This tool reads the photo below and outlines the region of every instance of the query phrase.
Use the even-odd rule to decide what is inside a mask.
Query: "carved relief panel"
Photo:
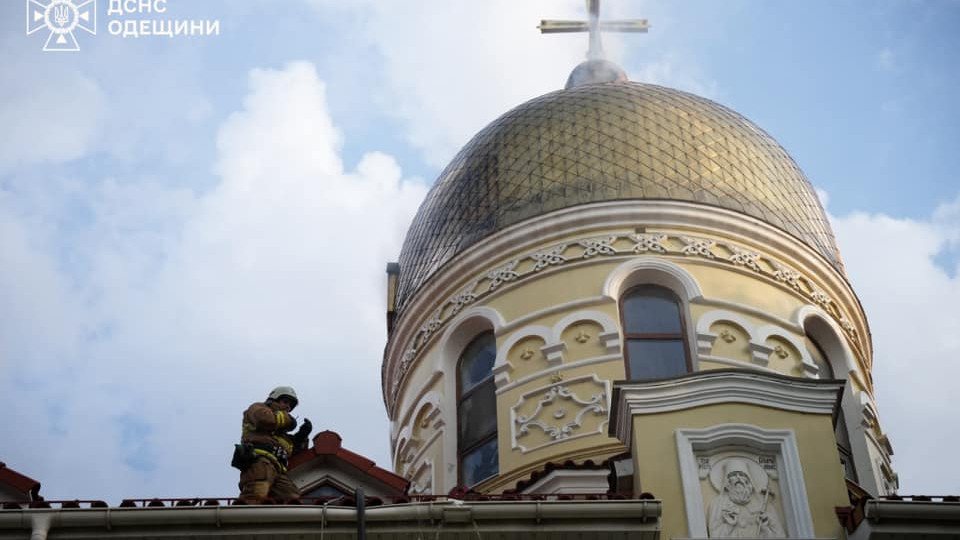
[[[775,456],[742,452],[725,452],[711,456],[701,455],[697,457],[703,505],[706,510],[706,523],[709,537],[785,538],[782,502]]]
[[[511,409],[511,436],[513,448],[526,452],[568,440],[605,432],[608,419],[610,382],[592,375],[558,382],[534,390],[523,395]]]

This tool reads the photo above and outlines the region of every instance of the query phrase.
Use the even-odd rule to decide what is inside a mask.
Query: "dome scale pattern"
[[[443,265],[483,238],[526,219],[581,204],[620,200],[675,200],[713,205],[752,216],[799,238],[843,273],[832,230],[811,184],[785,150],[768,134],[735,112],[710,100],[669,88],[633,82],[583,85],[538,97],[511,110],[478,133],[446,167],[421,206],[406,237],[399,260],[400,270],[396,308],[400,313],[415,292]]]

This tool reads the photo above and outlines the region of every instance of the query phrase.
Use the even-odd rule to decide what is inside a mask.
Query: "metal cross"
[[[589,14],[589,21],[553,20],[542,20],[538,27],[542,33],[558,33],[589,32],[589,48],[587,54],[587,59],[603,59],[603,54],[600,31],[622,32],[641,32],[646,33],[650,27],[646,19],[636,19],[609,21],[599,21],[599,0],[586,0]]]

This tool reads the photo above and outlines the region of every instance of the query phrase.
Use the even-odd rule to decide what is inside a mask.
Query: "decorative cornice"
[[[627,445],[632,440],[633,416],[688,409],[702,406],[729,403],[742,403],[798,412],[818,414],[833,414],[839,402],[844,386],[844,380],[815,380],[739,370],[710,370],[676,378],[647,381],[621,381],[614,384],[611,418],[611,432]]]
[[[861,313],[856,313],[858,324],[854,324],[841,306],[852,299],[859,308],[859,303],[845,279],[820,255],[792,237],[762,222],[725,210],[672,201],[621,201],[564,210],[500,232],[461,256],[446,271],[438,273],[411,302],[388,344],[383,367],[384,397],[388,413],[392,417],[403,381],[415,360],[440,330],[465,306],[488,298],[535,276],[550,273],[558,268],[591,263],[606,259],[627,259],[638,254],[670,260],[696,260],[761,277],[789,292],[819,306],[833,318],[846,334],[861,359],[870,357],[863,342],[866,325]],[[652,222],[663,228],[676,227],[721,230],[732,239],[666,231],[635,231],[637,223]],[[621,231],[587,234],[577,238],[562,237],[560,232],[602,226],[628,227]],[[449,290],[465,275],[481,277],[448,292],[446,298],[437,295],[443,290]],[[437,306],[418,326],[414,316],[430,305]],[[500,258],[506,249],[527,249],[504,263]],[[478,264],[499,259],[497,265],[480,273],[475,270]],[[792,260],[811,274],[795,269],[782,260]],[[763,245],[765,252],[756,251],[757,241]],[[555,244],[543,246],[552,239],[558,240]]]

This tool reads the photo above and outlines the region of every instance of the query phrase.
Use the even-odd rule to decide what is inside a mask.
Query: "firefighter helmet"
[[[292,401],[291,406],[291,411],[298,403],[298,399],[295,390],[289,386],[278,386],[271,391],[268,397],[268,400],[274,401],[282,397],[287,397]]]

